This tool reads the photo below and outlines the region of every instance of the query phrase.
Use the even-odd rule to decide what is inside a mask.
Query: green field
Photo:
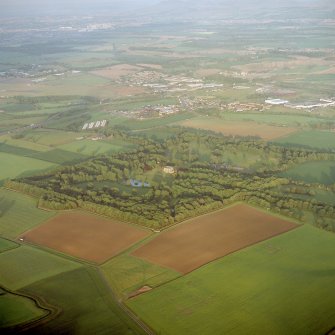
[[[1,238],[0,239],[0,253],[4,252],[17,247],[19,246],[19,244],[12,242],[12,241]]]
[[[120,151],[129,149],[133,147],[131,144],[117,140],[111,140],[110,142],[102,141],[84,140],[80,140],[60,146],[62,149],[76,153],[93,156],[98,154],[111,153],[120,152]]]
[[[104,264],[102,268],[109,282],[113,288],[120,295],[124,297],[145,285],[148,285],[154,287],[163,283],[171,280],[180,276],[178,272],[155,265],[127,254],[125,254],[117,257]]]
[[[37,130],[30,132],[25,135],[23,139],[37,144],[56,147],[64,144],[72,142],[77,138],[83,135],[78,133],[73,132],[69,132],[58,130],[51,130],[37,129]]]
[[[14,294],[9,293],[0,289],[0,328],[10,327],[16,325],[28,322],[43,317],[46,313],[46,311],[40,308],[38,308],[33,300],[25,297]]]
[[[222,113],[221,115],[224,120],[237,121],[254,121],[259,123],[263,123],[272,125],[289,126],[305,126],[322,121],[322,119],[315,117],[306,115],[288,114],[284,113],[280,114],[262,113]]]
[[[322,149],[335,149],[335,132],[321,131],[302,131],[304,132],[295,133],[286,137],[277,140],[274,142],[285,144],[297,145],[308,146],[315,148]]]
[[[335,259],[331,257],[335,252],[335,235],[305,225],[295,230],[232,254],[158,288],[130,300],[127,303],[136,313],[158,333],[163,335],[194,334],[273,334],[322,335],[335,326]]]
[[[60,257],[29,246],[24,246],[7,251],[0,254],[0,266],[1,270],[0,285],[1,285],[12,290],[16,290],[40,280],[57,274],[75,269],[81,266],[79,264]]]
[[[16,155],[0,152],[1,169],[0,170],[0,181],[6,179],[13,178],[21,176],[26,176],[49,169],[55,166],[55,164],[28,157],[21,157]]]
[[[13,146],[21,148],[34,150],[37,151],[41,151],[41,152],[50,150],[50,147],[46,146],[45,145],[36,143],[22,139],[18,138],[20,139],[11,138],[8,134],[7,136],[2,136],[0,139],[1,139],[1,143],[4,143]]]
[[[65,162],[81,160],[87,157],[80,154],[57,148],[53,149],[51,148],[47,151],[38,151],[26,148],[10,145],[6,143],[0,143],[0,152],[15,155],[20,157],[24,157],[36,159],[43,161],[57,164],[61,164]]]
[[[82,268],[75,270],[60,274],[35,283],[23,289],[30,294],[47,297],[49,303],[58,306],[62,309],[62,313],[56,318],[45,324],[41,324],[26,334],[39,334],[78,334],[83,335],[100,334],[131,335],[144,334],[123,312],[114,301],[108,288],[102,281],[96,270],[88,268]]]
[[[10,238],[16,238],[20,234],[32,228],[55,215],[55,212],[36,209],[36,199],[24,195],[19,193],[3,189],[0,189],[0,235]]]
[[[331,184],[335,183],[335,161],[316,161],[314,162],[310,162],[299,164],[295,166],[287,171],[281,174],[284,177],[296,180],[300,180],[308,183],[312,183]]]

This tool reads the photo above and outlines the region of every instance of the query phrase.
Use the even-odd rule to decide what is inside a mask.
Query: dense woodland
[[[112,155],[104,155],[86,160],[74,165],[61,167],[51,173],[6,182],[8,187],[39,197],[39,207],[54,209],[62,209],[83,208],[96,213],[139,224],[155,229],[159,229],[197,215],[217,209],[237,201],[244,201],[271,211],[283,214],[302,221],[307,221],[312,216],[316,224],[331,231],[333,227],[331,222],[335,215],[335,207],[312,199],[303,199],[296,196],[300,193],[308,193],[309,185],[279,177],[280,172],[295,164],[308,161],[327,160],[335,160],[335,154],[329,151],[319,151],[302,148],[289,148],[264,142],[254,138],[225,137],[219,134],[180,129],[178,133],[164,140],[155,140],[140,136],[131,135],[125,131],[115,130],[107,134],[116,138],[124,138],[139,145],[136,150]],[[150,187],[133,188],[128,181],[133,178],[148,182]],[[164,173],[163,169],[165,165],[174,166],[176,173],[169,175]],[[325,185],[319,184],[318,189],[335,190],[335,185]],[[236,158],[243,155],[244,166],[236,165]],[[285,186],[286,192],[280,189]]]

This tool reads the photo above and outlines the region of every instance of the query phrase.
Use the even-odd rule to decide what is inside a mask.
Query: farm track
[[[106,279],[102,271],[99,267],[96,267],[97,273],[98,273],[101,280],[105,285],[108,289],[110,296],[116,303],[123,312],[128,315],[128,317],[132,319],[146,334],[151,335],[156,335],[156,333],[144,322],[130,309],[124,304],[122,300],[118,298],[114,291]]]

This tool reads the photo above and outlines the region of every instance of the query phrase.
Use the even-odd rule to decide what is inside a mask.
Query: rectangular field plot
[[[80,212],[72,212],[58,215],[50,220],[46,223],[27,233],[22,237],[28,241],[37,244],[86,260],[99,263],[102,263],[117,254],[126,249],[133,244],[149,235],[150,231],[142,229],[123,223],[106,219],[101,217]]]
[[[187,273],[211,261],[221,257],[297,227],[297,225],[274,216],[269,215],[249,206],[243,204],[239,204],[227,209],[193,219],[189,221],[163,233],[156,238],[140,248],[134,251],[133,255],[154,263],[174,269],[182,273]]]
[[[0,253],[0,267],[1,271],[0,280],[1,285],[12,290],[16,290],[32,283],[57,274],[75,269],[81,266],[80,264],[63,258],[29,246],[23,246]]]
[[[0,234],[5,237],[13,239],[14,238],[28,230],[38,225],[55,215],[55,212],[51,211],[45,211],[41,210],[36,207],[36,199],[27,196],[19,193],[3,189],[0,189]]]
[[[186,334],[199,335],[225,334],[234,335],[250,334],[293,335],[325,335],[335,324],[335,258],[329,256],[335,253],[335,235],[307,225],[291,231],[225,257],[177,279],[127,301],[127,305],[159,335],[182,335]]]
[[[243,136],[257,136],[261,138],[266,140],[270,140],[284,136],[288,135],[296,131],[298,129],[291,127],[283,127],[264,124],[260,124],[256,122],[252,121],[235,121],[225,120],[214,118],[196,118],[188,120],[177,123],[182,126],[219,132],[223,133],[224,135]]]

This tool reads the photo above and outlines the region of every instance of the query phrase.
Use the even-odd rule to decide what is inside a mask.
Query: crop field
[[[150,234],[148,230],[138,228],[118,221],[108,220],[98,216],[92,215],[82,212],[71,212],[58,215],[47,222],[23,235],[24,240],[37,244],[86,260],[99,263],[102,263],[119,253]]]
[[[247,334],[262,334],[323,335],[333,328],[335,323],[335,306],[334,277],[335,259],[328,256],[335,252],[335,237],[331,234],[306,225],[297,229],[237,252],[205,266],[187,275],[151,291],[129,300],[127,304],[147,323],[158,333],[163,335],[202,334],[230,334],[234,335]],[[209,318],[211,322],[203,322]]]
[[[118,294],[123,297],[127,297],[132,293],[144,286],[156,287],[156,286],[181,276],[178,272],[162,267],[156,264],[151,263],[139,258],[127,254],[123,254],[114,258],[102,265],[103,271],[109,283]]]
[[[316,161],[314,162],[310,162],[299,164],[290,169],[282,174],[282,176],[296,180],[301,180],[310,183],[332,184],[335,183],[335,161]]]
[[[38,249],[27,246],[23,246],[4,252],[0,254],[0,266],[1,270],[0,285],[1,285],[12,290],[16,290],[47,277],[55,275],[59,273],[72,270],[78,268],[80,264],[65,259]]]
[[[0,287],[0,329],[2,328],[9,327],[27,322],[36,319],[38,319],[44,316],[46,312],[42,309],[37,307],[34,301],[28,298],[21,296],[12,294],[5,291],[2,292]]]
[[[85,158],[87,158],[79,153],[75,153],[68,151],[56,148],[54,149],[50,148],[50,150],[46,151],[36,151],[31,149],[13,146],[6,143],[0,143],[0,152],[5,153],[12,154],[22,158],[22,157],[26,157],[36,159],[47,162],[51,163],[60,164],[71,161],[78,160]]]
[[[38,129],[33,132],[30,132],[25,135],[23,139],[37,144],[55,147],[58,146],[75,141],[78,136],[81,136],[77,133],[73,132],[69,132],[58,130],[50,130]]]
[[[0,253],[1,253],[14,248],[19,247],[19,244],[17,244],[11,241],[6,239],[0,238]]]
[[[36,199],[26,196],[25,195],[0,188],[0,234],[5,237],[13,239],[24,232],[38,225],[56,214],[52,211],[45,211],[41,210],[36,207]]]
[[[274,216],[265,213],[249,206],[243,204],[239,204],[229,208],[196,218],[188,221],[159,235],[159,236],[133,252],[133,255],[168,268],[171,268],[181,273],[187,273],[207,263],[246,247],[297,227],[297,225]]]
[[[120,152],[120,151],[129,149],[133,147],[130,143],[123,142],[119,141],[115,141],[115,144],[113,141],[109,142],[103,141],[81,140],[60,146],[63,150],[79,153],[85,155],[91,155],[91,156],[99,154],[110,153]]]
[[[55,164],[36,159],[31,158],[27,157],[22,157],[6,153],[0,152],[1,169],[0,172],[0,181],[6,179],[13,178],[25,175],[25,176],[33,174],[38,172],[42,172],[47,169],[49,169],[55,166]]]
[[[315,116],[303,114],[290,114],[284,109],[282,110],[280,106],[276,106],[272,107],[273,111],[269,113],[264,112],[262,113],[222,113],[221,115],[224,120],[231,121],[250,121],[272,125],[288,127],[294,127],[309,126],[315,123],[319,123],[324,120]],[[276,109],[279,113],[277,114],[273,114]]]
[[[109,288],[104,283],[95,269],[85,268],[82,268],[62,273],[24,287],[24,291],[32,295],[47,297],[49,303],[61,308],[62,312],[58,317],[45,324],[41,323],[36,327],[24,333],[33,335],[40,334],[111,334],[140,335],[145,334],[119,307],[111,296]]]
[[[308,146],[315,148],[324,149],[335,149],[335,132],[323,131],[302,131],[304,132],[299,132],[277,140],[274,142],[285,144],[297,145]]]
[[[261,138],[266,140],[270,140],[287,135],[296,131],[296,128],[290,127],[285,127],[273,126],[265,124],[261,124],[251,121],[226,121],[221,119],[209,118],[195,118],[193,119],[187,120],[177,123],[180,125],[185,127],[189,127],[199,129],[203,129],[222,133],[226,135],[245,136],[257,136]]]
[[[50,147],[46,146],[42,144],[38,144],[33,142],[20,139],[14,139],[10,137],[12,136],[6,135],[0,137],[0,142],[9,145],[16,147],[33,150],[35,151],[39,151],[41,152],[50,150]]]

